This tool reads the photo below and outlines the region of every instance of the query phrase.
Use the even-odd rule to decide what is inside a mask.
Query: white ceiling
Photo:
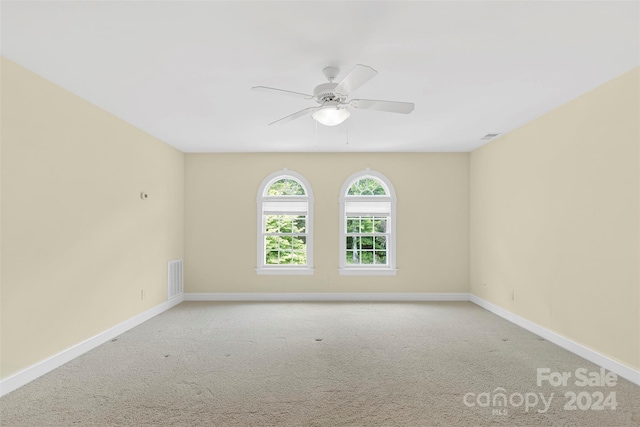
[[[468,151],[482,145],[485,133],[506,133],[640,64],[640,14],[638,1],[560,2],[541,1],[517,2],[397,2],[363,1],[231,2],[227,1],[47,2],[1,2],[1,54],[181,150],[188,152],[376,151]],[[329,65],[341,67],[343,75],[358,62],[378,69],[379,75],[355,92],[352,97],[415,102],[415,111],[409,115],[355,110],[348,122],[333,128],[317,126],[309,116],[284,125],[266,126],[274,120],[313,105],[314,101],[251,91],[252,86],[261,85],[308,93],[325,80],[320,70]]]

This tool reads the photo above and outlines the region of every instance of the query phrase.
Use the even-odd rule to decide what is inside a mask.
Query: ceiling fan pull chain
[[[349,146],[349,121],[347,121],[347,133],[346,142],[346,146]]]

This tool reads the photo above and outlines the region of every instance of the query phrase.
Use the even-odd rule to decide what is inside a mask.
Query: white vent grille
[[[184,293],[183,282],[183,260],[175,260],[168,263],[168,284],[167,299],[169,300],[175,297],[180,295]]]

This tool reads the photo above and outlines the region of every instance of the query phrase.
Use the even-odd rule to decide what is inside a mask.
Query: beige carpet
[[[614,386],[575,386],[575,369],[599,372],[598,367],[470,303],[203,303],[189,302],[176,307],[0,399],[1,426],[135,426],[158,425],[193,426],[430,426],[515,425],[640,426],[640,387],[620,378]],[[536,385],[537,368],[549,368],[550,372],[572,372],[567,386]],[[574,411],[566,408],[572,392],[578,397]],[[506,407],[497,405],[503,400],[492,398],[504,390],[507,397]],[[610,399],[599,410],[600,393]],[[546,412],[541,396],[547,401],[554,394]],[[617,406],[612,410],[611,392],[616,396]]]

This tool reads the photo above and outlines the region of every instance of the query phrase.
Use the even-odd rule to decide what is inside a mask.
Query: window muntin
[[[312,236],[312,210],[313,198],[310,187],[304,178],[297,173],[285,170],[272,174],[263,181],[258,193],[258,253],[257,270],[258,274],[311,274],[313,265]]]
[[[340,274],[395,274],[395,192],[389,180],[381,174],[368,170],[353,175],[344,183],[340,200],[341,214]]]

